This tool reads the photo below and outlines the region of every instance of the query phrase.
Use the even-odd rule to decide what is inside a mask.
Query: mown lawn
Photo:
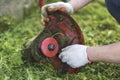
[[[60,77],[57,74],[56,69],[55,71],[51,64],[37,64],[33,66],[28,65],[30,64],[25,65],[21,59],[21,51],[23,48],[23,46],[24,42],[30,38],[31,38],[40,33],[44,27],[42,26],[40,22],[41,18],[40,10],[38,7],[31,15],[27,17],[20,23],[19,24],[13,23],[12,19],[9,19],[5,17],[4,18],[0,18],[0,26],[4,27],[5,28],[7,27],[7,29],[5,29],[1,28],[0,31],[1,31],[0,34],[0,80],[120,80],[120,64],[114,64],[98,62],[89,64],[85,66],[80,68],[80,72],[77,74],[66,74]],[[120,27],[117,23],[111,16],[108,12],[106,8],[103,0],[99,0],[101,1],[96,1],[92,3],[86,7],[73,14],[73,17],[80,26],[83,32],[85,39],[86,45],[93,46],[103,45],[108,44],[119,41],[120,39]]]

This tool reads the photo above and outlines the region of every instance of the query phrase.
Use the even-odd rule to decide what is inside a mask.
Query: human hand
[[[73,68],[77,68],[83,66],[91,61],[88,60],[88,58],[86,50],[88,46],[76,44],[73,45],[69,46],[63,49],[62,50],[62,51],[59,56],[59,58],[60,58],[62,62],[66,63],[72,67]]]
[[[44,26],[45,22],[48,22],[49,20],[47,17],[48,13],[46,12],[53,12],[58,10],[64,12],[68,13],[69,14],[73,13],[73,6],[72,8],[71,4],[62,2],[55,2],[57,3],[48,4],[43,6],[41,10],[42,14],[42,20],[41,21]]]

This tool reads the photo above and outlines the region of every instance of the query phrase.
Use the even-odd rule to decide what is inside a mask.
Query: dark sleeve
[[[108,9],[108,10],[115,19],[120,23],[120,0],[105,0],[106,5]]]

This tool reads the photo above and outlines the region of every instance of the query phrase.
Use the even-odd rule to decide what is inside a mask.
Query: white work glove
[[[73,13],[73,8],[71,4],[62,2],[58,2],[49,4],[43,6],[41,10],[42,14],[42,23],[44,23],[44,22],[49,20],[45,18],[47,18],[47,12],[53,12],[58,10],[61,11],[65,12],[69,14]]]
[[[88,60],[88,58],[86,50],[88,46],[76,44],[73,45],[69,46],[63,49],[62,50],[62,51],[59,56],[59,58],[60,58],[62,62],[66,63],[72,67],[73,68],[77,68],[83,66],[91,61]]]

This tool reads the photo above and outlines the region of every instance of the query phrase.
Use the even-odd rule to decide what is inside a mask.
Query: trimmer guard
[[[73,20],[71,16],[66,13],[59,11],[55,11],[57,12],[50,13],[48,14],[49,22],[47,22],[45,23],[45,27],[42,32],[30,41],[29,42],[25,44],[25,49],[23,51],[22,55],[22,59],[29,62],[40,62],[45,63],[43,62],[48,62],[50,61],[46,61],[49,59],[54,67],[56,69],[62,73],[75,73],[79,72],[79,70],[78,68],[74,69],[69,66],[65,63],[62,63],[60,59],[59,60],[58,56],[60,53],[62,48],[63,48],[70,45],[75,44],[84,44],[84,39],[81,31],[80,28],[77,23]]]

